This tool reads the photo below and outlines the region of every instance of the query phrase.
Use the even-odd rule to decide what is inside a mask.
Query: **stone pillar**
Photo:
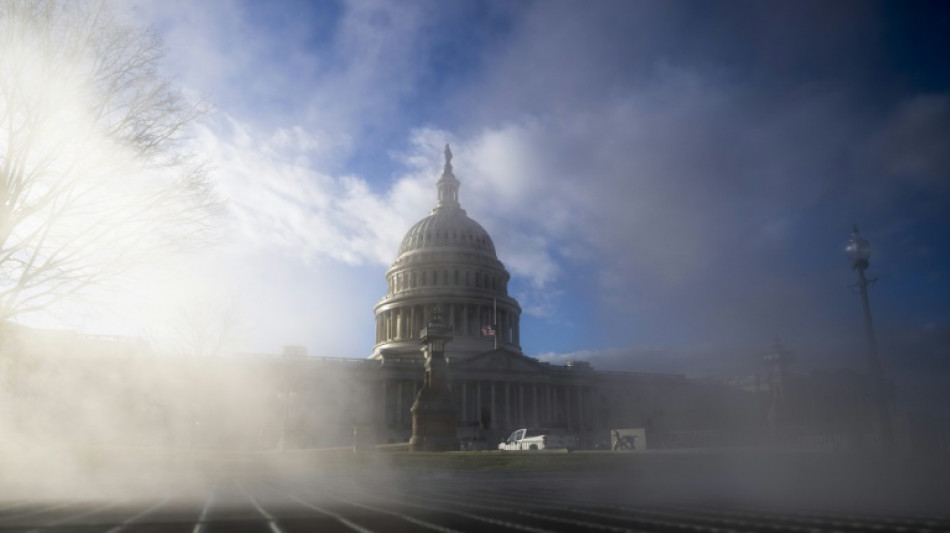
[[[467,396],[467,382],[463,381],[461,383],[462,402],[462,406],[460,419],[463,421],[468,421]]]
[[[552,410],[552,399],[551,384],[549,383],[545,385],[546,406],[545,404],[546,421],[546,425],[553,425]]]
[[[490,412],[492,428],[490,428],[494,430],[497,426],[496,405],[496,390],[495,383],[496,382],[492,381],[490,387],[490,402],[491,400]]]
[[[526,412],[524,400],[524,388],[525,384],[523,382],[518,384],[519,400],[519,426],[527,426],[526,417]]]
[[[482,399],[482,387],[480,381],[477,380],[475,381],[477,402],[476,403],[476,420],[481,424],[483,404]]]
[[[478,326],[474,325],[478,322],[478,305],[473,305],[471,306],[467,305],[464,307],[472,307],[469,311],[468,318],[468,332],[469,336],[474,337],[478,337]]]
[[[539,417],[538,394],[538,384],[533,382],[532,387],[532,394],[533,398],[532,413],[533,424],[536,426],[542,426]]]
[[[462,313],[462,328],[461,334],[464,336],[469,336],[469,321],[468,304],[463,304]]]
[[[401,430],[403,426],[403,381],[399,379],[396,383],[396,427]]]
[[[507,427],[506,430],[513,430],[511,403],[510,386],[511,385],[509,381],[505,381],[505,419]]]

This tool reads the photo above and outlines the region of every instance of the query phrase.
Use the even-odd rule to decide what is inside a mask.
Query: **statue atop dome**
[[[438,199],[436,209],[443,207],[449,207],[460,208],[458,197],[458,191],[460,183],[454,175],[451,161],[453,156],[449,144],[447,143],[444,150],[445,161],[444,168],[441,178],[437,181]]]

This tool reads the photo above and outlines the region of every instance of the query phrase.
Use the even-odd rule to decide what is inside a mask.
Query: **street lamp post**
[[[788,368],[796,359],[794,353],[784,347],[777,335],[773,341],[770,351],[761,357],[762,361],[767,365],[768,371],[769,388],[772,394],[772,402],[767,421],[774,427],[788,423],[789,393],[788,389],[790,380]]]
[[[868,365],[871,376],[873,389],[872,394],[880,432],[882,449],[887,452],[895,449],[895,443],[889,411],[889,394],[878,352],[875,334],[872,319],[867,288],[870,281],[865,277],[865,271],[868,267],[871,250],[869,242],[860,235],[855,224],[851,237],[845,249],[846,254],[852,264],[852,268],[858,272],[858,280],[856,284],[861,295],[866,334],[868,345]]]

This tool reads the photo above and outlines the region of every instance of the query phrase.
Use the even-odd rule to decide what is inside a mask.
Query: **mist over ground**
[[[0,13],[0,528],[129,526],[152,512],[184,530],[215,523],[271,529],[318,514],[341,528],[369,516],[373,525],[467,530],[462,519],[503,528],[569,529],[601,513],[592,529],[670,527],[697,506],[729,512],[862,514],[862,524],[917,528],[949,510],[950,220],[950,9],[942,2],[716,2],[698,6],[685,2],[461,2],[215,3],[10,0]],[[380,383],[357,373],[374,348],[373,307],[386,292],[385,274],[407,229],[432,209],[446,142],[452,147],[462,207],[490,233],[522,311],[523,354],[570,369],[664,374],[611,399],[649,434],[653,447],[633,453],[609,451],[610,432],[602,431],[574,453],[459,452],[413,455],[381,435],[400,424],[380,417]],[[862,308],[844,246],[855,222],[870,243],[871,304],[899,443],[892,454],[878,453]],[[795,357],[785,381],[763,362],[777,336]],[[813,432],[792,440],[793,422],[802,412],[820,421]],[[483,446],[492,449],[503,433],[479,412]],[[398,387],[402,423],[417,392]],[[767,514],[747,530],[766,524],[811,527]],[[778,399],[799,392],[797,412]],[[604,395],[591,412],[611,417]],[[903,514],[924,516],[918,523],[888,521]]]

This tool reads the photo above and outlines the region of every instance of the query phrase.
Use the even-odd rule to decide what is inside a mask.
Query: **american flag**
[[[495,336],[495,329],[493,325],[486,325],[481,328],[481,332],[483,336]]]

